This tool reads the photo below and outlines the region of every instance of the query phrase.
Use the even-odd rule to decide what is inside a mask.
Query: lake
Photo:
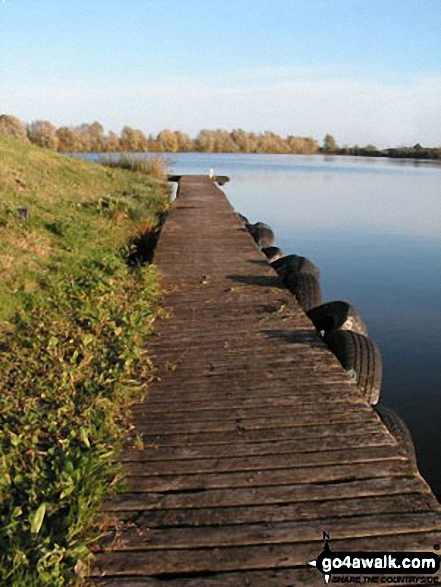
[[[228,175],[231,181],[222,187],[236,210],[247,216],[251,222],[262,221],[271,225],[276,235],[276,243],[287,254],[294,253],[308,257],[319,266],[324,301],[348,300],[357,308],[367,324],[370,336],[381,349],[384,370],[381,402],[395,410],[405,421],[412,432],[420,470],[437,495],[441,497],[441,292],[441,165],[433,162],[329,156],[218,154],[169,154],[172,174],[208,174],[210,169],[220,175]]]

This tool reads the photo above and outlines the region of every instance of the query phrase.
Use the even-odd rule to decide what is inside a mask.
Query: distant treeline
[[[286,154],[312,154],[321,153],[345,155],[434,159],[441,158],[441,148],[425,148],[418,144],[413,147],[402,147],[391,149],[379,150],[374,145],[346,147],[339,147],[333,136],[326,134],[321,146],[313,137],[300,137],[292,135],[282,137],[269,130],[258,134],[239,129],[229,131],[220,129],[214,130],[202,129],[194,139],[184,132],[165,129],[155,136],[145,134],[140,130],[126,125],[119,135],[112,131],[105,133],[103,127],[99,122],[87,123],[76,126],[62,126],[58,128],[48,121],[37,120],[27,124],[10,115],[0,115],[0,133],[11,135],[30,141],[39,146],[65,153],[92,152],[96,153],[123,152],[196,152]]]
[[[380,150],[371,145],[364,147],[357,146],[340,148],[335,151],[335,154],[342,155],[377,157],[407,158],[418,159],[441,159],[441,147],[437,148],[422,147],[419,143],[411,147],[405,147],[389,148],[382,150]]]

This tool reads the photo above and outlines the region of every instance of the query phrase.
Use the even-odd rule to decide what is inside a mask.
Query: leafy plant
[[[119,476],[115,456],[130,432],[129,405],[143,395],[151,367],[144,348],[158,310],[159,293],[154,265],[129,266],[130,243],[142,222],[154,225],[159,214],[167,207],[168,193],[164,186],[146,177],[71,161],[45,151],[42,159],[40,150],[30,146],[17,146],[12,139],[0,139],[0,144],[9,159],[0,194],[5,205],[0,212],[6,224],[3,246],[11,257],[10,271],[0,275],[0,299],[11,303],[0,326],[0,584],[15,587],[61,587],[80,583],[91,557],[91,545],[103,531],[96,515],[103,497],[115,490]],[[8,192],[8,180],[20,164],[26,171],[25,184],[31,186],[42,172],[47,176],[49,187],[32,194],[30,186],[20,194]],[[24,202],[31,208],[31,222],[24,223],[10,211]],[[82,178],[90,187],[78,197],[76,183]],[[107,200],[116,213],[101,205]],[[15,292],[7,299],[8,289],[12,286]],[[58,188],[58,199],[52,190],[54,185]],[[40,165],[32,167],[36,158]]]

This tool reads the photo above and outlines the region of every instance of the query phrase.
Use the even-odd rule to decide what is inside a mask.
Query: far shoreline
[[[79,151],[59,154],[75,158],[91,159],[98,162],[100,158],[126,156],[149,156],[153,157],[158,156],[171,157],[184,154],[216,156],[217,155],[251,156],[276,156],[305,157],[310,158],[320,156],[326,158],[332,159],[337,157],[348,158],[384,160],[391,160],[404,163],[413,163],[414,165],[431,163],[438,167],[441,163],[441,159],[437,158],[427,158],[414,156],[402,157],[383,154],[381,155],[368,154],[332,153],[319,152],[315,153],[254,153],[223,151],[196,151],[111,151],[101,152]]]

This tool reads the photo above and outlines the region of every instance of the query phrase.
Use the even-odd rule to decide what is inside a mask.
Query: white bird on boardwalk
[[[215,169],[211,168],[209,173],[209,177],[211,180],[214,176],[214,170]]]

